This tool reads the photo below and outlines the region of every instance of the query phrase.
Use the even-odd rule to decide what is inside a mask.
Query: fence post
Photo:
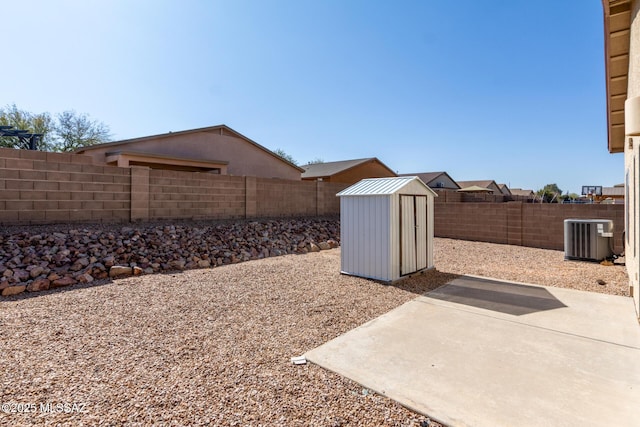
[[[507,243],[511,245],[516,245],[521,246],[523,243],[523,234],[522,211],[523,206],[522,202],[506,202],[507,214]]]
[[[150,196],[150,184],[149,182],[150,168],[143,166],[130,166],[131,183],[130,198],[131,202],[130,209],[130,215],[131,221],[148,221],[150,218],[149,206]]]
[[[325,215],[325,202],[324,181],[316,181],[316,215],[319,216]]]
[[[245,218],[251,218],[257,216],[257,182],[256,177],[246,176],[245,177]]]

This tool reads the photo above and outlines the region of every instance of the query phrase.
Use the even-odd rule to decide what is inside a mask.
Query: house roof
[[[499,186],[498,187],[503,194],[507,195],[511,195],[511,192],[509,188],[506,184],[502,183],[497,185]]]
[[[410,183],[415,181],[424,187],[427,192],[437,197],[437,194],[430,188],[417,176],[405,176],[401,177],[373,178],[364,179],[353,185],[343,190],[336,195],[340,197],[345,196],[365,196],[390,195],[395,193],[406,186]]]
[[[499,188],[495,181],[493,180],[474,180],[470,181],[457,181],[458,185],[462,188],[476,186],[480,187],[487,188],[493,185],[497,188]]]
[[[456,191],[461,192],[468,192],[489,193],[493,193],[494,191],[492,189],[476,185],[474,185],[470,186],[464,187]]]
[[[392,174],[396,175],[394,172],[378,159],[374,156],[369,158],[357,159],[330,162],[316,163],[301,166],[303,169],[302,178],[318,178],[329,177],[369,162],[374,161],[378,162]]]
[[[517,196],[524,196],[528,197],[535,194],[533,191],[534,190],[529,190],[518,188],[511,188],[510,190],[512,195]]]
[[[152,139],[171,138],[178,136],[194,133],[210,133],[214,132],[223,135],[231,136],[242,139],[258,148],[268,154],[295,168],[301,172],[305,170],[290,162],[263,146],[225,125],[222,124],[213,126],[173,132],[123,140],[87,146],[75,151],[75,153],[81,154],[96,148],[111,147],[115,147],[136,142],[140,142]]]
[[[614,187],[603,187],[602,192],[602,196],[604,197],[609,196],[624,197],[625,195],[625,188],[616,186]]]
[[[429,172],[415,173],[399,174],[399,176],[418,176],[423,182],[427,183],[434,181],[441,176],[444,175],[452,182],[453,182],[456,188],[460,188],[460,186],[449,176],[447,172],[441,171],[443,172]]]
[[[627,90],[629,66],[630,36],[631,6],[631,0],[602,0],[603,5],[604,19],[606,86],[608,135],[608,148],[611,153],[624,152],[625,130],[624,103],[627,96]]]

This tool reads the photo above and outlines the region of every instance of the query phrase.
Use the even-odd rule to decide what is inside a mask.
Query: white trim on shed
[[[389,282],[394,281],[426,269],[433,268],[433,214],[434,198],[438,195],[416,176],[365,179],[336,194],[340,197],[341,233],[341,273],[349,274]]]

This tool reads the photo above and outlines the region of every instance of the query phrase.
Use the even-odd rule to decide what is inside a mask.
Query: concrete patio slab
[[[450,426],[599,426],[603,425],[638,426],[637,410],[640,406],[640,330],[631,298],[515,283],[465,276],[397,308],[307,353],[307,360],[351,379],[416,411]]]

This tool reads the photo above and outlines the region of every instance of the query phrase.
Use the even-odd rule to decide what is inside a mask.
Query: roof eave
[[[606,83],[607,127],[607,135],[608,149],[610,153],[619,153],[624,151],[625,132],[624,111],[624,100],[627,94],[629,47],[630,12],[631,0],[602,0],[604,24],[604,48]],[[622,71],[613,76],[612,70],[614,61],[622,65]],[[612,46],[611,39],[616,37],[616,45]],[[615,27],[612,26],[612,19],[615,19]],[[614,84],[617,90],[612,89]],[[612,102],[615,97],[617,102]]]

